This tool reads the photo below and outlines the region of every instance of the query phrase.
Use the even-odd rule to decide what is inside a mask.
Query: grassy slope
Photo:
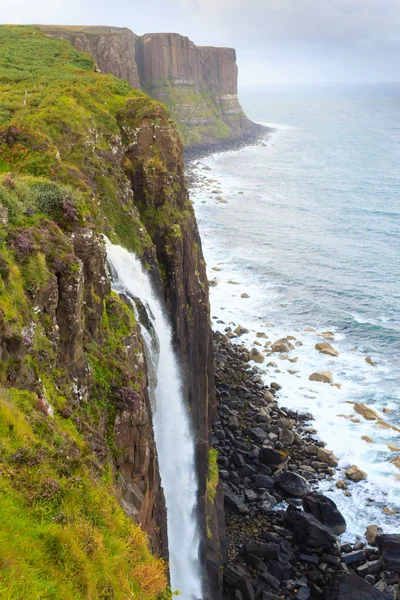
[[[2,358],[0,373],[0,597],[9,600],[112,600],[150,600],[169,597],[164,563],[151,556],[144,533],[125,517],[117,499],[110,466],[99,464],[85,437],[85,432],[112,420],[115,408],[111,400],[114,388],[127,383],[122,359],[124,342],[132,326],[132,313],[114,294],[106,299],[98,339],[86,347],[93,380],[90,403],[83,408],[72,404],[72,383],[67,369],[57,364],[56,351],[51,343],[52,323],[34,308],[34,300],[52,276],[54,263],[72,276],[78,267],[67,233],[71,225],[68,214],[81,223],[93,223],[126,246],[141,250],[149,241],[129,199],[119,196],[124,176],[112,162],[113,147],[119,134],[115,115],[129,97],[137,98],[139,110],[152,112],[151,101],[133,91],[126,83],[93,72],[93,59],[76,51],[66,42],[49,38],[34,28],[2,26],[0,30],[0,172],[9,173],[0,177],[0,204],[8,208],[9,224],[0,226],[0,334],[12,350]],[[29,382],[42,380],[43,394],[30,390]],[[47,399],[55,411],[51,418],[46,408]],[[22,382],[19,388],[9,384],[14,379]]]

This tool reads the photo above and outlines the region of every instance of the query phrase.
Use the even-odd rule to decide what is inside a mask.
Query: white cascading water
[[[148,331],[142,324],[142,332],[146,345],[148,361],[156,379],[149,389],[152,401],[154,431],[159,460],[160,473],[166,501],[170,560],[171,589],[180,591],[182,600],[201,600],[202,596],[201,578],[199,564],[199,536],[197,518],[197,493],[198,489],[195,466],[195,452],[193,435],[191,431],[188,414],[182,394],[180,373],[172,342],[172,330],[160,301],[153,289],[149,277],[136,256],[119,246],[111,244],[106,238],[107,257],[111,268],[113,281],[113,289],[118,292],[124,292],[131,298],[139,298],[145,307],[154,332]]]

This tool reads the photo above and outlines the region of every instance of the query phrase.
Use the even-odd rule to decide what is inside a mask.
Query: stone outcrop
[[[231,48],[199,47],[186,37],[175,33],[152,33],[139,37],[126,28],[104,27],[40,26],[47,34],[69,40],[77,49],[89,52],[95,59],[101,71],[127,79],[134,87],[141,88],[154,98],[166,104],[169,108],[187,147],[209,147],[250,137],[263,129],[248,120],[239,103],[237,85],[238,73],[235,50]]]
[[[52,26],[41,26],[42,30],[49,35],[69,40],[75,46],[77,50],[87,52],[91,54],[95,60],[100,70],[104,73],[110,73],[116,76],[127,80],[135,88],[139,88],[139,76],[138,72],[135,52],[137,36],[127,28],[108,27]]]

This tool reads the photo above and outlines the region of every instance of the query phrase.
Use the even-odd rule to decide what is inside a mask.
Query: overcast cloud
[[[157,31],[173,31],[189,36],[196,44],[233,46],[237,49],[241,84],[253,83],[319,81],[400,81],[400,0],[145,0],[37,0],[0,0],[1,18],[4,23],[26,23],[108,25],[125,26],[140,34]]]

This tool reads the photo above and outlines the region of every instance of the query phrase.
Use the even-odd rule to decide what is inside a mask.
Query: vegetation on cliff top
[[[121,131],[117,121],[118,112],[128,100],[138,104],[138,115],[146,113],[150,118],[160,113],[160,105],[134,89],[125,81],[95,72],[95,64],[90,55],[78,52],[67,41],[49,37],[35,27],[0,26],[0,172],[16,171],[21,174],[52,179],[72,186],[82,193],[87,203],[86,221],[93,223],[113,240],[137,252],[141,252],[152,243],[141,224],[123,168],[123,151],[121,143]],[[134,127],[132,123],[126,123],[126,127]]]
[[[152,600],[170,597],[164,563],[151,555],[145,533],[126,517],[118,502],[110,458],[114,451],[113,432],[118,388],[140,389],[141,383],[124,361],[126,339],[134,324],[132,312],[114,293],[100,299],[92,288],[84,306],[83,325],[96,304],[100,305],[98,333],[83,332],[79,350],[86,352],[90,370],[89,397],[78,402],[72,364],[60,360],[61,344],[74,346],[65,333],[62,341],[53,296],[63,285],[75,287],[82,272],[82,262],[75,253],[70,234],[85,225],[108,234],[110,238],[139,252],[151,245],[151,240],[142,224],[123,167],[121,134],[116,115],[128,100],[136,105],[136,121],[126,124],[133,127],[144,118],[153,119],[161,107],[132,89],[128,84],[113,77],[96,74],[91,56],[77,52],[68,42],[50,38],[34,27],[0,26],[0,304],[0,522],[0,596],[12,600],[57,599]]]

